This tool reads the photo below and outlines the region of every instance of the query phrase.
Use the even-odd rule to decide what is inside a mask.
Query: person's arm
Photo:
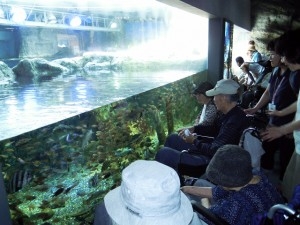
[[[212,187],[205,187],[189,186],[184,186],[182,187],[181,188],[181,189],[184,193],[193,195],[198,196],[202,198],[207,198],[211,199],[212,197]]]
[[[241,68],[244,73],[248,75],[248,76],[251,80],[251,84],[256,82],[255,81],[255,80],[252,74],[249,70],[249,64],[247,63],[243,63],[240,68]]]
[[[296,130],[300,129],[300,120],[296,120],[298,121],[294,121],[279,127],[270,127],[265,130],[267,131],[262,132],[261,135],[263,140],[266,141],[271,141],[280,137],[291,133],[295,130]]]
[[[279,110],[269,111],[268,114],[272,116],[285,116],[290,114],[296,112],[297,108],[297,101],[296,101],[287,107],[281,110]]]
[[[253,53],[253,55],[251,59],[251,61],[255,62],[259,62],[262,61],[262,57],[260,52],[256,51],[257,52]]]
[[[224,118],[219,120],[220,126],[215,127],[215,134],[209,133],[207,128],[203,127],[203,133],[197,132],[198,126],[195,127],[195,133],[202,135],[216,137],[213,139],[203,139],[205,138],[197,139],[196,138],[189,140],[185,140],[186,142],[191,143],[196,147],[192,150],[200,154],[208,157],[212,157],[220,146],[227,144],[238,144],[241,135],[244,129],[249,126],[249,122],[246,117],[246,115],[239,109],[237,108],[232,111],[228,113],[231,113]]]
[[[264,106],[270,101],[270,91],[269,93],[270,88],[269,85],[268,85],[266,90],[264,92],[260,99],[257,103],[253,108],[245,109],[244,112],[248,114],[252,114],[251,115],[255,113]]]

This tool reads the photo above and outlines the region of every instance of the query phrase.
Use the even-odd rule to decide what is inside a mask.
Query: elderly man
[[[210,126],[197,125],[187,130],[180,132],[177,136],[177,134],[170,135],[167,139],[164,147],[157,152],[155,159],[160,162],[171,167],[177,171],[178,171],[178,164],[189,166],[195,169],[199,166],[206,166],[219,147],[228,144],[238,144],[243,131],[249,126],[249,123],[245,113],[237,105],[240,96],[239,93],[239,84],[232,80],[224,79],[217,82],[216,86],[212,89],[206,92],[206,96],[214,96],[214,101],[217,109],[223,113],[223,114],[218,120],[216,125]],[[200,175],[205,172],[205,168],[203,171],[199,171]],[[189,175],[194,176],[191,174],[184,174]],[[181,152],[185,149],[184,153]]]

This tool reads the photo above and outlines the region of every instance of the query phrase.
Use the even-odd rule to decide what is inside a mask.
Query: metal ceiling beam
[[[90,31],[88,30],[99,31],[114,32],[118,32],[121,30],[118,28],[114,28],[105,27],[87,26],[81,26],[73,27],[69,25],[63,24],[52,24],[41,22],[29,21],[25,21],[21,23],[15,23],[15,22],[3,19],[0,19],[0,25],[10,26],[21,27],[39,27],[57,29],[62,29],[81,30],[85,30]]]

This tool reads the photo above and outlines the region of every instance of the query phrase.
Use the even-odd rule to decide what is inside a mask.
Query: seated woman
[[[208,96],[206,95],[206,91],[213,89],[213,85],[209,82],[206,81],[199,84],[197,88],[193,91],[193,94],[197,100],[199,104],[203,105],[203,107],[200,113],[196,119],[194,125],[198,125],[200,124],[205,126],[206,125],[214,125],[216,121],[220,114],[217,109],[215,103],[214,105],[213,96]]]
[[[268,181],[266,177],[261,174],[252,174],[251,158],[249,152],[236,145],[226,145],[220,147],[210,162],[207,168],[206,173],[207,178],[216,186],[212,187],[185,186],[181,188],[184,193],[210,199],[214,202],[209,208],[210,211],[220,218],[232,225],[243,224],[247,225],[250,224],[253,217],[256,213],[260,213],[267,212],[271,206],[284,202],[281,196],[273,185]],[[205,218],[200,218],[209,224],[213,224]]]
[[[94,225],[172,225],[176,224],[185,225],[206,225],[204,221],[200,221],[193,209],[191,204],[187,197],[180,191],[180,182],[177,174],[173,169],[155,161],[137,160],[125,168],[122,172],[122,182],[120,186],[112,190],[104,196],[104,201],[96,207]]]
[[[195,126],[198,125],[210,126],[215,124],[216,120],[220,117],[222,113],[218,111],[215,104],[214,103],[213,98],[212,96],[208,96],[206,95],[206,91],[213,89],[213,85],[210,82],[206,81],[205,82],[201,82],[198,86],[192,93],[200,105],[204,105],[203,106],[195,121],[193,125]],[[185,128],[180,128],[177,132],[179,133],[186,129],[191,129],[194,127],[183,127]]]

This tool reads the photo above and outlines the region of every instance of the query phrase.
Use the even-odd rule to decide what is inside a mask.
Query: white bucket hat
[[[223,80],[219,80],[214,88],[210,90],[206,91],[206,95],[209,96],[213,96],[221,94],[225,94],[230,95],[239,93],[238,92],[240,87],[238,83],[233,80],[229,79],[221,79]]]
[[[175,225],[173,224],[187,225],[193,220],[193,210],[190,202],[186,196],[180,191],[180,183],[177,173],[171,168],[156,161],[137,160],[124,169],[122,173],[122,181],[121,186],[114,189],[105,196],[104,201],[106,209],[110,217],[119,225]]]

